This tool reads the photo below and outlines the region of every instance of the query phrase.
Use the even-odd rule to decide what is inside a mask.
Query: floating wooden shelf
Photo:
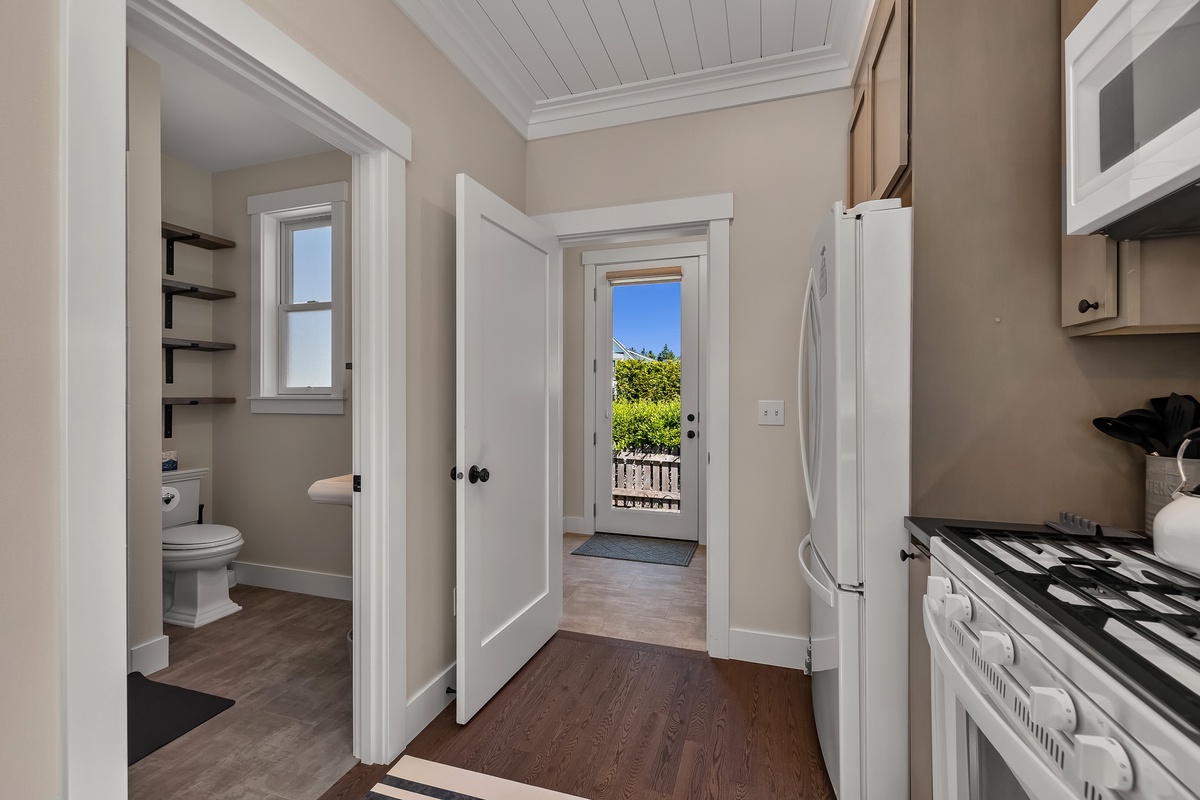
[[[162,346],[165,352],[165,382],[169,384],[173,383],[174,351],[179,350],[187,350],[199,352],[213,352],[237,349],[235,345],[230,343],[163,337]]]
[[[235,345],[231,343],[186,339],[170,338],[164,337],[162,341],[162,348],[170,350],[186,349],[207,352],[211,352],[236,349]]]
[[[233,291],[162,278],[162,293],[171,296],[185,296],[203,300],[213,301],[236,297],[236,293]]]
[[[163,438],[172,438],[173,414],[173,407],[177,405],[184,405],[191,406],[221,404],[234,404],[235,398],[228,397],[163,397]]]
[[[164,296],[164,328],[173,329],[173,298],[178,297],[189,297],[202,300],[213,301],[232,298],[236,296],[235,292],[227,290],[162,278],[162,292]]]
[[[204,249],[213,250],[232,248],[236,246],[236,242],[207,233],[163,221],[161,225],[162,237],[170,242],[181,242]]]

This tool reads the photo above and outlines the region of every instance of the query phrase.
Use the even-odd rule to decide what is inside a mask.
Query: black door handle
[[[1099,309],[1099,304],[1097,300],[1089,303],[1086,298],[1080,300],[1077,306],[1078,313],[1084,314],[1093,309]]]
[[[902,562],[906,561],[910,559],[914,559],[918,557],[918,554],[910,553],[902,549],[900,552],[900,559]]]
[[[695,414],[691,413],[689,413],[686,418],[688,422],[694,422],[695,420]]]
[[[688,432],[687,430],[687,439],[691,439],[695,438],[696,434],[697,433],[693,430],[689,430]]]
[[[490,474],[488,468],[480,468],[473,464],[468,473],[468,479],[470,483],[482,482],[486,483],[490,479]]]
[[[461,479],[463,476],[461,472],[458,472],[456,467],[452,467],[450,471],[450,480],[456,480]]]

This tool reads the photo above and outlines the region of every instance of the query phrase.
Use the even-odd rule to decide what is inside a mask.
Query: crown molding
[[[553,99],[534,98],[457,3],[440,0],[392,0],[526,140],[530,140],[834,90],[850,86],[854,64],[863,45],[870,10],[876,0],[850,0],[834,3],[828,29],[827,46]]]

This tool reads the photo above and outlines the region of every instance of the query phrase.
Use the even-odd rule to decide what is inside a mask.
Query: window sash
[[[332,391],[332,382],[335,369],[333,347],[336,321],[336,314],[333,314],[333,302],[311,302],[297,304],[281,303],[276,308],[278,349],[277,356],[277,392],[281,395],[313,394],[320,395],[329,395]],[[331,311],[330,330],[330,349],[329,366],[330,384],[315,386],[293,386],[288,384],[288,355],[290,351],[289,340],[289,322],[290,314],[296,312],[308,312],[326,310]]]
[[[294,278],[295,272],[293,252],[293,233],[301,231],[330,227],[332,236],[333,221],[331,212],[327,211],[316,216],[280,221],[280,247],[279,270],[280,303],[292,303],[294,299]],[[328,274],[330,296],[332,297],[335,266],[333,262],[335,256],[333,252],[334,243],[331,241],[330,261]]]

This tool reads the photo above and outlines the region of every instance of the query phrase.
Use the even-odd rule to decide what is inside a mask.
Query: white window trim
[[[247,212],[251,218],[251,386],[250,407],[252,413],[297,414],[343,414],[345,406],[343,365],[345,361],[344,322],[344,289],[346,269],[346,205],[350,188],[345,181],[253,196],[247,199]],[[331,387],[329,392],[305,392],[281,391],[280,374],[281,319],[279,312],[280,284],[279,255],[282,248],[279,236],[282,223],[328,213],[332,221],[332,326]]]

